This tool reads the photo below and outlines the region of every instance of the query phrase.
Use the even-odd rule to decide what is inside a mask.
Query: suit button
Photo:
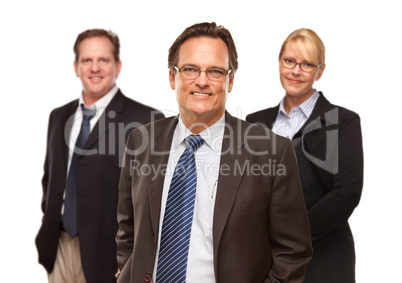
[[[59,199],[63,199],[63,193],[59,193],[57,197]]]
[[[154,244],[156,244],[156,236],[153,236],[153,240],[152,238]]]
[[[146,282],[150,282],[151,280],[151,276],[148,274],[147,273],[144,277],[144,279]]]
[[[59,223],[55,223],[53,227],[55,227],[53,228],[57,230],[60,229],[60,224]]]

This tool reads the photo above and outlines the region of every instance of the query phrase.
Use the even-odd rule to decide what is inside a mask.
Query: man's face
[[[110,40],[106,37],[89,37],[91,38],[84,39],[79,46],[79,55],[78,62],[74,62],[75,73],[82,81],[85,104],[90,105],[94,103],[105,95],[114,87],[121,68],[121,62],[116,62],[113,55],[113,46]]]
[[[221,81],[210,81],[206,75],[206,72],[202,71],[199,77],[195,79],[185,79],[177,70],[175,75],[171,71],[169,75],[171,88],[176,91],[176,96],[179,106],[179,111],[182,118],[187,127],[195,123],[204,123],[209,126],[216,122],[224,113],[225,109],[225,105],[228,94],[232,89],[234,77],[229,79],[229,74]],[[228,48],[221,38],[197,37],[199,38],[191,38],[185,41],[180,47],[177,67],[181,68],[184,66],[196,67],[203,70],[211,68],[219,68],[225,70],[229,70],[229,59]]]

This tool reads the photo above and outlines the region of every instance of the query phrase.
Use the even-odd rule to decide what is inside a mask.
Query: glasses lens
[[[309,62],[307,62],[297,63],[295,60],[286,58],[282,58],[281,61],[283,66],[286,68],[292,69],[296,67],[296,65],[299,65],[302,71],[307,72],[312,72],[317,66]]]
[[[296,66],[296,62],[294,60],[286,58],[282,58],[281,61],[284,67],[287,68],[294,68]]]
[[[225,70],[217,69],[213,68],[215,69],[210,69],[206,70],[207,77],[211,80],[220,81],[224,79],[227,73]]]
[[[314,64],[307,62],[302,63],[300,64],[302,71],[307,72],[312,72],[314,70],[315,66]]]
[[[186,78],[193,79],[197,78],[199,74],[200,70],[198,68],[190,67],[182,67],[180,71],[183,77],[184,76]]]

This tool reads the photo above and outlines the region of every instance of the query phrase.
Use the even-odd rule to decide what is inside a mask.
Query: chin
[[[293,87],[291,88],[286,88],[285,91],[287,95],[292,96],[298,96],[302,95],[303,91],[303,90],[299,88],[295,88]]]
[[[301,96],[301,93],[297,92],[286,92],[286,95],[292,97],[296,97]]]
[[[190,105],[187,109],[188,111],[193,113],[196,114],[203,114],[203,113],[211,111],[211,109],[200,104],[195,104],[197,105]]]

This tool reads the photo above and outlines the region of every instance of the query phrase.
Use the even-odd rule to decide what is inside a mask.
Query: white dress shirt
[[[213,239],[212,234],[214,209],[221,155],[222,143],[225,125],[225,118],[224,114],[218,121],[200,133],[199,134],[206,142],[195,152],[195,156],[197,172],[197,184],[192,227],[191,232],[187,265],[186,282],[196,282],[211,283],[215,282],[213,259]],[[160,243],[164,214],[170,185],[176,165],[180,157],[186,148],[184,139],[192,133],[184,124],[179,116],[178,124],[174,132],[163,188],[159,229],[157,254],[152,278],[155,283],[158,262]]]
[[[289,139],[292,139],[293,137],[300,129],[305,123],[310,116],[314,108],[318,98],[319,94],[317,90],[315,90],[312,96],[305,101],[300,105],[292,108],[290,111],[289,116],[286,112],[284,105],[286,98],[283,98],[280,104],[278,114],[272,129],[273,132]]]

